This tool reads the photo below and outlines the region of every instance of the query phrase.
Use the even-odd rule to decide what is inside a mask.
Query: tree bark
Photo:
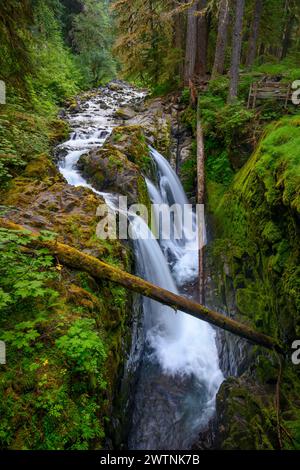
[[[263,7],[263,0],[256,0],[254,10],[254,14],[249,41],[247,57],[246,62],[247,67],[251,67],[255,61],[257,49],[257,43],[259,32],[261,18]]]
[[[197,40],[197,18],[195,15],[198,5],[198,1],[194,1],[193,5],[188,9],[187,18],[186,48],[185,58],[184,77],[184,82],[185,86],[189,86],[190,81],[193,81],[194,75],[196,58]]]
[[[184,67],[183,58],[183,47],[184,43],[183,42],[184,38],[183,35],[184,31],[184,27],[183,16],[180,14],[176,14],[174,18],[174,48],[179,52],[180,56],[177,68],[177,72],[181,80],[183,80]]]
[[[121,270],[95,258],[67,245],[54,241],[46,241],[41,239],[38,232],[31,232],[32,240],[27,246],[34,248],[46,248],[64,265],[86,272],[96,279],[100,280],[104,279],[117,284],[125,288],[159,302],[168,306],[175,310],[179,310],[246,339],[253,343],[278,352],[283,353],[284,349],[274,338],[270,337],[236,321],[214,311],[193,301],[173,293],[154,285],[149,282]],[[12,230],[24,231],[28,229],[3,218],[0,218],[0,227]]]
[[[207,71],[207,54],[208,44],[209,26],[207,16],[206,14],[201,14],[197,19],[197,45],[196,56],[195,71],[195,75],[200,78],[205,76]],[[206,8],[207,4],[207,0],[199,0],[199,12]]]
[[[199,302],[204,305],[205,299],[205,277],[204,264],[205,246],[204,241],[205,225],[205,215],[204,211],[205,195],[205,154],[203,132],[200,116],[199,102],[198,101],[197,120],[197,201],[199,208],[202,207],[203,211],[198,210],[198,254],[199,276]]]
[[[245,3],[245,0],[236,0],[236,9],[235,22],[233,31],[232,46],[232,53],[230,73],[230,85],[228,99],[229,104],[233,102],[237,99],[238,92],[239,72],[240,61],[241,59],[242,37],[243,19]]]
[[[228,29],[230,17],[230,0],[221,0],[220,5],[218,28],[216,47],[214,63],[212,73],[212,79],[216,78],[217,74],[223,74],[224,70],[225,56],[226,49],[228,36]]]
[[[285,58],[287,55],[292,42],[292,34],[295,18],[294,13],[291,11],[288,16],[283,39],[281,56],[281,60]]]

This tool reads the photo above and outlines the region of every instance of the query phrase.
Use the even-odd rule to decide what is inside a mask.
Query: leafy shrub
[[[2,367],[0,377],[0,448],[61,450],[65,449],[85,450],[99,444],[104,436],[102,420],[105,403],[102,393],[106,386],[103,368],[106,357],[106,349],[94,319],[80,317],[85,309],[68,306],[55,288],[58,284],[58,272],[53,265],[53,258],[45,249],[33,250],[29,246],[32,236],[26,231],[18,232],[0,228],[0,338],[7,343],[7,366]],[[44,230],[40,235],[43,240],[52,239],[54,235]]]
[[[103,381],[101,369],[106,358],[106,353],[104,345],[99,335],[95,330],[96,322],[92,319],[79,319],[71,326],[66,335],[63,336],[56,341],[56,345],[63,354],[67,362],[71,365],[73,373],[77,373],[88,376],[97,382],[101,387],[105,387],[105,382]]]
[[[190,101],[190,89],[187,87],[185,87],[182,92],[181,95],[181,103],[187,105],[189,105]]]
[[[0,228],[0,250],[1,254],[0,263],[0,309],[13,313],[14,311],[19,312],[26,308],[35,310],[42,307],[38,304],[38,300],[42,300],[48,307],[58,294],[54,290],[49,287],[49,281],[53,280],[56,276],[53,266],[53,259],[45,249],[37,250],[30,256],[24,249],[31,242],[31,236],[26,232],[20,232],[12,231]]]
[[[230,184],[234,175],[234,172],[230,164],[227,152],[223,151],[218,155],[211,155],[213,154],[208,155],[206,162],[206,169],[207,177],[212,181],[219,183],[221,183],[226,186]]]
[[[223,99],[225,102],[227,97],[229,88],[229,78],[226,76],[222,75],[213,80],[210,81],[208,85],[208,93],[212,96],[216,98],[218,97]]]

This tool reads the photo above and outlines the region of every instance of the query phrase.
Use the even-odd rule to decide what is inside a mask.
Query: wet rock
[[[122,82],[112,81],[114,82],[111,82],[108,86],[110,90],[115,91],[122,91],[123,87],[123,86]]]
[[[133,118],[134,118],[135,114],[136,114],[134,110],[132,108],[126,107],[122,107],[124,108],[119,108],[115,113],[115,117],[124,120],[129,120]]]
[[[141,374],[137,384],[134,410],[129,445],[129,449],[158,450],[177,450],[190,449],[197,436],[197,430],[201,426],[201,422],[195,423],[194,416],[199,414],[199,407],[205,407],[205,390],[199,390],[196,378],[190,375],[183,376],[179,375],[175,376],[164,374],[157,362],[145,360],[145,366],[141,367]],[[205,411],[203,410],[203,421],[205,421]]]
[[[219,449],[230,450],[272,450],[278,448],[278,441],[276,429],[276,424],[273,413],[273,404],[274,388],[267,388],[262,386],[248,374],[238,378],[229,377],[222,385],[217,397],[217,417],[215,426],[215,447]]]
[[[100,197],[96,195],[89,189],[81,187],[76,188],[68,185],[60,176],[49,178],[42,182],[37,179],[30,179],[20,178],[15,180],[13,186],[6,194],[2,202],[4,205],[17,207],[17,210],[8,210],[7,217],[11,220],[28,228],[49,230],[58,233],[59,240],[70,245],[83,250],[87,248],[91,254],[98,257],[103,255],[106,249],[95,236],[98,219],[96,215],[99,204],[104,204],[104,200]]]
[[[109,108],[108,104],[104,101],[99,101],[100,108],[104,110],[110,109]]]
[[[78,168],[84,176],[97,190],[111,192],[127,196],[130,204],[132,204],[139,201],[139,185],[141,182],[141,176],[138,166],[128,160],[124,154],[112,146],[108,145],[103,148],[82,156],[78,163]]]

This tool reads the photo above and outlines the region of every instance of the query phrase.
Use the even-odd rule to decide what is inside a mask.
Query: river
[[[214,330],[207,324],[181,312],[176,312],[170,308],[148,299],[143,299],[143,340],[138,368],[136,386],[132,407],[131,426],[127,444],[130,449],[156,450],[189,449],[196,440],[199,433],[207,424],[215,410],[215,397],[223,378],[219,363]],[[69,140],[59,146],[59,169],[70,185],[88,187],[98,193],[84,178],[76,167],[80,156],[92,149],[102,147],[115,125],[120,125],[120,121],[114,117],[117,109],[122,105],[134,105],[144,100],[146,94],[126,84],[117,83],[120,88],[111,90],[110,86],[104,87],[94,96],[82,102],[79,110],[66,116],[72,130]],[[142,231],[145,236],[133,241],[137,274],[153,283],[173,292],[184,294],[187,286],[192,285],[198,274],[198,265],[197,261],[198,243],[196,236],[184,227],[183,236],[179,240],[172,238],[155,240],[148,228],[139,217],[131,217],[132,228],[135,232]],[[147,180],[149,195],[153,203],[171,207],[174,203],[182,207],[188,203],[186,195],[176,174],[166,159],[151,147],[150,152],[156,168],[157,176],[154,181]],[[113,198],[100,192],[106,199],[111,206]],[[159,211],[154,211],[157,226],[159,226]],[[194,217],[191,209],[190,218]]]

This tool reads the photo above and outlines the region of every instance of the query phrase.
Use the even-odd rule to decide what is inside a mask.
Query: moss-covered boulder
[[[129,204],[138,203],[148,206],[150,204],[146,185],[143,173],[150,171],[151,165],[151,160],[149,156],[149,151],[141,128],[137,126],[121,127],[116,128],[109,139],[103,147],[82,156],[79,161],[78,167],[87,180],[92,183],[97,190],[117,193],[128,197]]]
[[[272,389],[267,391],[253,380],[247,380],[244,378],[234,378],[232,377],[223,383],[218,394],[217,407],[218,425],[216,430],[217,434],[217,447],[226,450],[272,450],[278,448],[278,442],[276,417],[275,410],[272,411]]]

